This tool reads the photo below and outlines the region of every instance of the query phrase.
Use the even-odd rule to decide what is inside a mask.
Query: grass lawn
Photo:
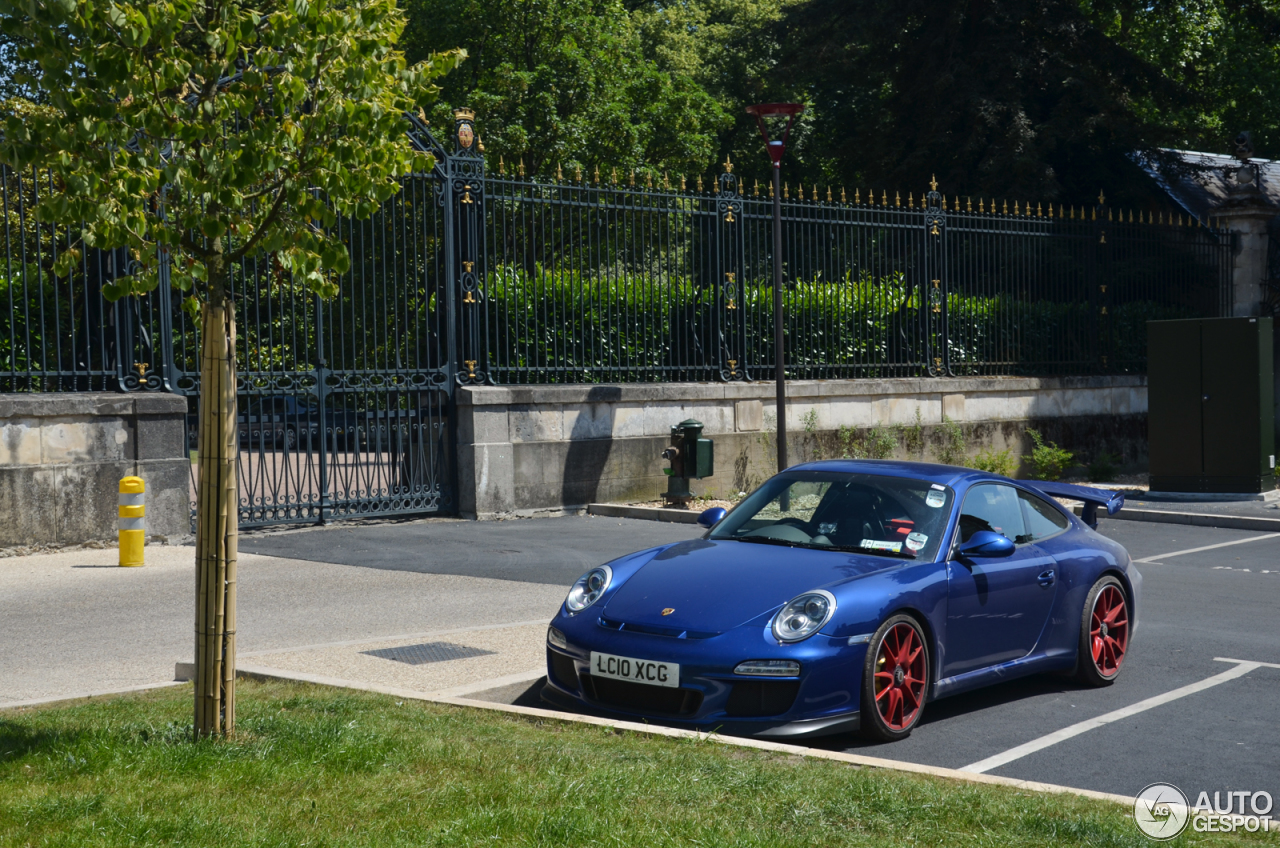
[[[304,685],[240,683],[239,732],[234,741],[190,743],[191,689],[186,687],[68,705],[0,713],[0,846],[192,845],[197,846],[712,846],[747,845],[812,846],[912,844],[997,846],[1066,844],[1150,846],[1118,804],[960,783],[732,747],[521,718]],[[1265,836],[1194,835],[1187,831],[1179,844],[1271,844]]]

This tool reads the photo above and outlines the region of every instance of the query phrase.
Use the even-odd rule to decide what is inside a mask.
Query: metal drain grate
[[[396,661],[411,665],[419,665],[494,654],[495,652],[443,642],[433,642],[361,652],[367,655]]]

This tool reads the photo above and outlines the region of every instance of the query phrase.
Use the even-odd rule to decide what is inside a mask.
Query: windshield
[[[946,527],[954,492],[950,488],[914,479],[864,474],[846,474],[827,472],[794,472],[777,475],[748,497],[711,531],[708,538],[833,550],[844,550],[891,557],[933,559]]]

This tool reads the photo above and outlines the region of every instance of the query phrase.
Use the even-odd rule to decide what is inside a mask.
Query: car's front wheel
[[[928,652],[923,631],[915,619],[907,615],[896,615],[885,621],[877,631],[870,642],[864,666],[862,691],[861,728],[864,735],[876,741],[894,741],[906,738],[920,721],[929,686],[930,673]]]
[[[1131,615],[1127,596],[1120,581],[1115,576],[1105,575],[1097,581],[1088,593],[1082,612],[1081,632],[1078,650],[1077,678],[1087,685],[1098,687],[1111,684],[1118,675],[1128,649]]]

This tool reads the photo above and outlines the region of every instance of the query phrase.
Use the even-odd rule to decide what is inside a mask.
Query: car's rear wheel
[[[1108,575],[1099,579],[1090,590],[1083,608],[1077,670],[1077,676],[1081,682],[1093,686],[1111,685],[1118,675],[1126,655],[1129,641],[1131,612],[1127,595],[1122,584],[1116,577]]]
[[[870,642],[864,667],[862,691],[861,728],[864,735],[876,741],[894,741],[906,738],[920,721],[929,687],[929,656],[923,631],[917,621],[908,615],[896,615],[885,621],[877,631]]]

